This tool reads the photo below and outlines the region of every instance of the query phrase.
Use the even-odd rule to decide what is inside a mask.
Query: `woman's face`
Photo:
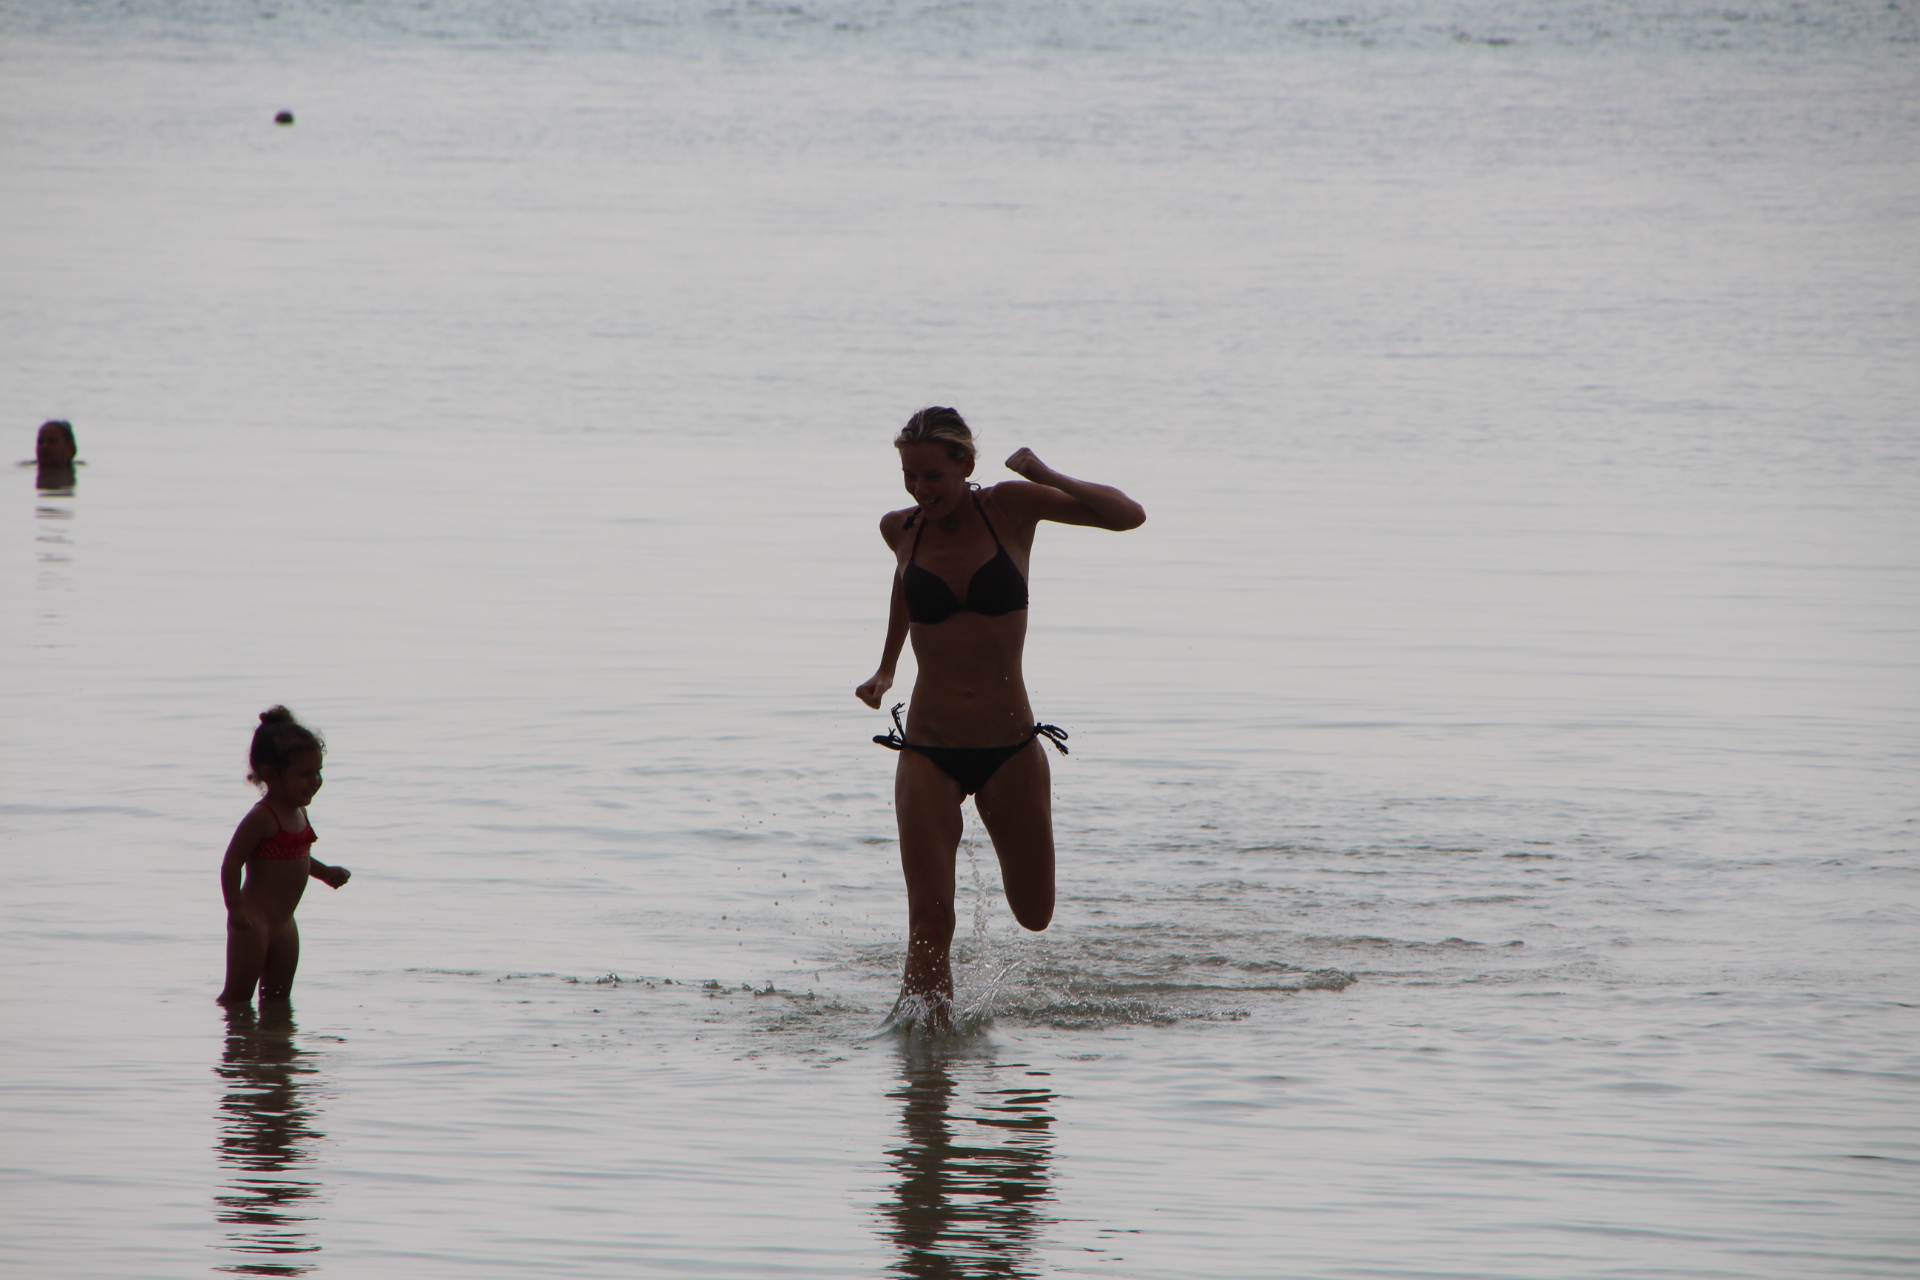
[[[965,497],[967,480],[973,470],[973,461],[954,462],[943,442],[916,442],[900,446],[899,451],[905,488],[929,519],[949,515]]]

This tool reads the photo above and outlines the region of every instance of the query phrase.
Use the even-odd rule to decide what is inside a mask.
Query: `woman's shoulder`
[[[980,492],[998,511],[1015,520],[1032,519],[1039,503],[1049,491],[1046,487],[1024,480],[1007,480],[982,488]]]
[[[894,546],[902,534],[910,528],[912,519],[919,509],[915,506],[888,512],[880,520],[880,534],[890,547]]]

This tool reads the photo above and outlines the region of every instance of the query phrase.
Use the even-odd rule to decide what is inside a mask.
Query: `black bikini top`
[[[992,617],[1028,609],[1028,584],[1000,541],[976,494],[972,499],[995,542],[996,554],[975,571],[968,586],[964,602],[956,597],[945,581],[938,575],[917,565],[915,558],[926,523],[922,519],[901,582],[910,620],[920,624],[937,624],[960,612],[973,612]]]

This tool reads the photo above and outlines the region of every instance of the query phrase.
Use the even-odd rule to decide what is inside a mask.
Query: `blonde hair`
[[[896,449],[908,444],[937,442],[945,445],[950,460],[956,463],[972,462],[976,457],[975,442],[972,432],[958,411],[950,407],[935,406],[922,409],[913,415],[893,441]]]

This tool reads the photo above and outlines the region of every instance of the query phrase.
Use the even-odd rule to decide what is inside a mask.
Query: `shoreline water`
[[[1919,867],[1914,855],[1920,475],[1915,446],[1914,57],[1893,11],[1591,12],[1463,5],[1431,20],[1376,7],[1324,40],[1305,11],[1093,12],[674,10],[665,44],[571,6],[541,11],[538,50],[487,0],[455,10],[9,11],[0,67],[3,397],[29,419],[72,418],[88,459],[70,495],[40,495],[22,468],[0,513],[0,1086],[5,1105],[0,1271],[60,1279],[164,1274],[1042,1276],[1897,1277],[1913,1270]],[[1124,541],[1046,529],[1035,551],[1028,677],[1038,715],[1074,734],[1054,774],[1061,855],[1058,923],[1034,937],[1007,920],[978,826],[964,851],[959,988],[975,1034],[937,1046],[875,1038],[896,991],[904,917],[880,717],[852,699],[881,636],[887,563],[872,522],[901,499],[887,439],[923,403],[959,403],[999,458],[1021,444],[1136,493],[1155,519]],[[246,805],[245,734],[281,702],[330,741],[316,854],[354,869],[349,890],[308,897],[290,1027],[219,1014],[219,848]]]

